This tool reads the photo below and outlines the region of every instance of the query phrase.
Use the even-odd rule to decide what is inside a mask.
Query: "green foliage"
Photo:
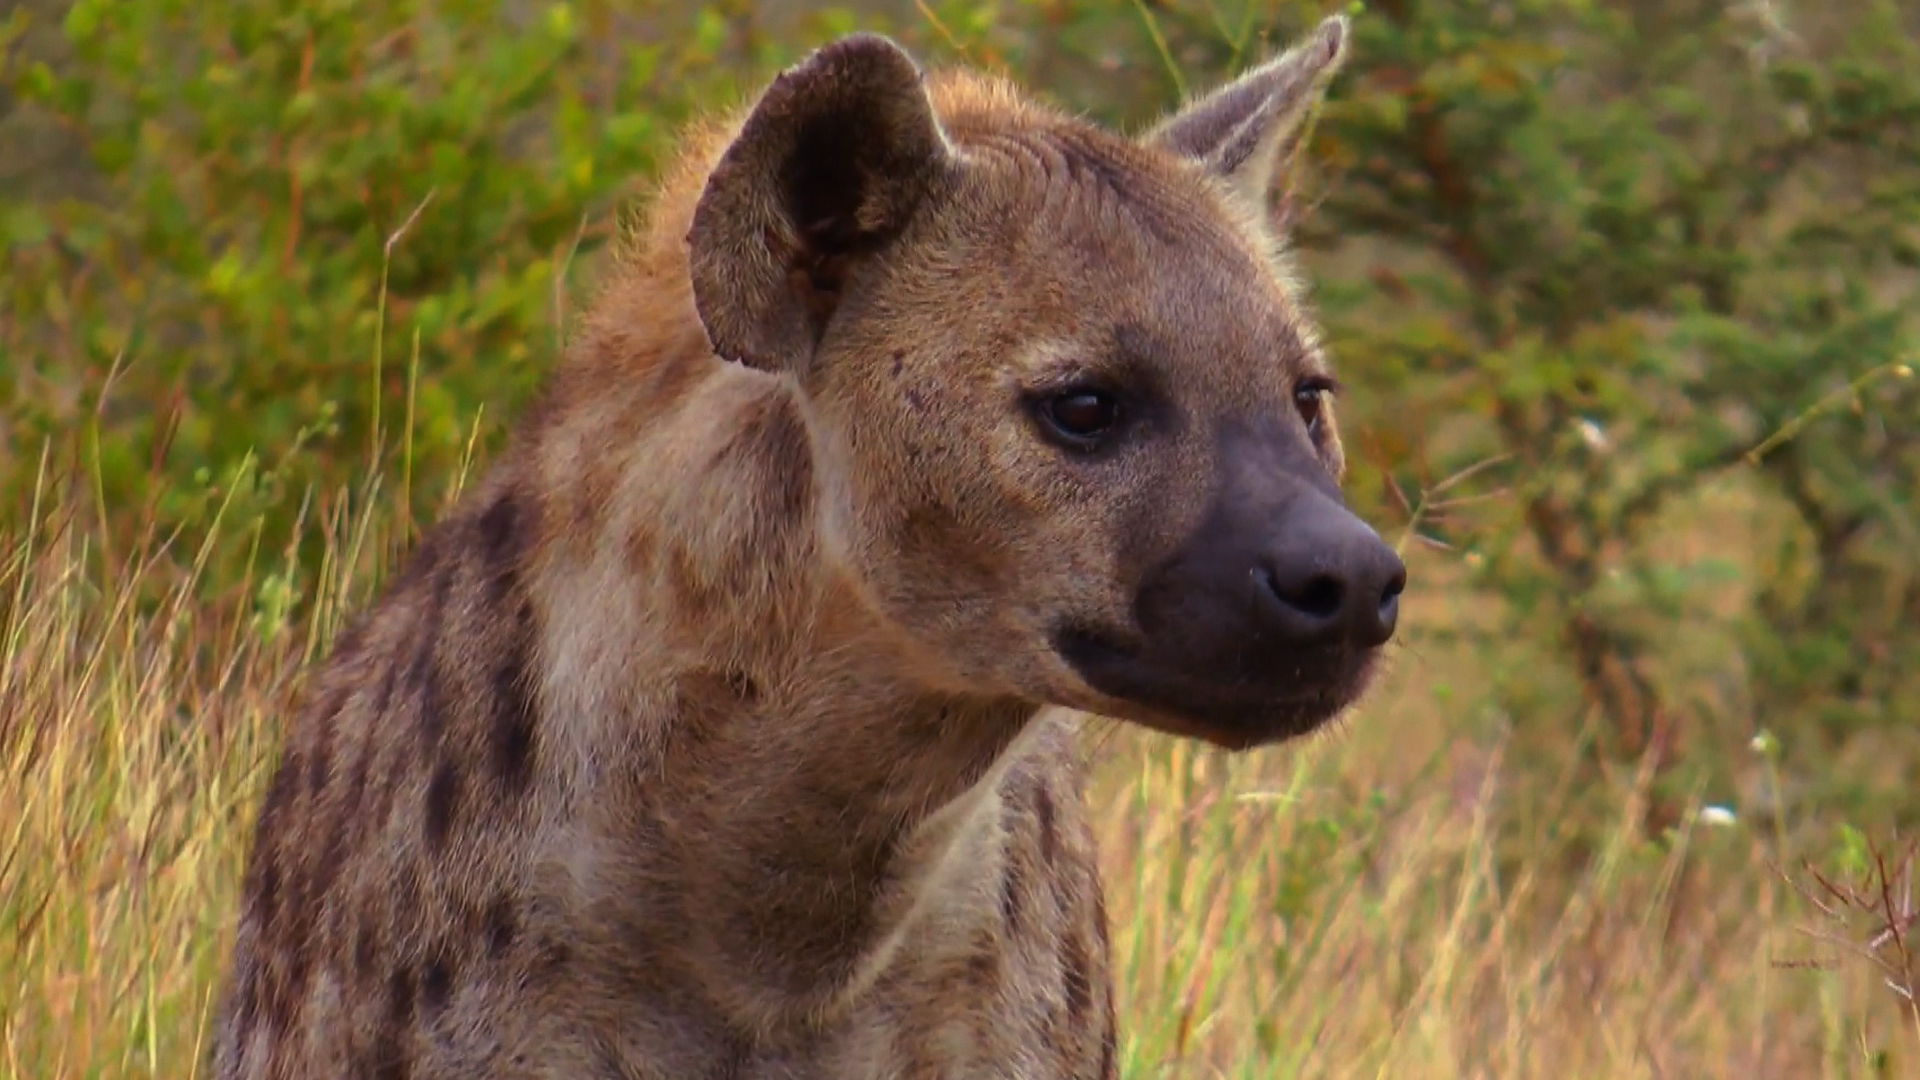
[[[1867,837],[1919,823],[1920,632],[1920,136],[1920,8],[1898,0],[1736,5],[1717,0],[1380,0],[1355,10],[1352,54],[1279,201],[1350,391],[1341,407],[1357,502],[1407,549],[1414,572],[1401,676],[1446,728],[1374,736],[1460,748],[1471,784],[1429,769],[1395,803],[1457,816],[1431,832],[1396,823],[1382,787],[1342,786],[1269,821],[1193,778],[1191,747],[1139,791],[1128,826],[1149,851],[1120,944],[1150,1002],[1122,1055],[1137,1076],[1238,978],[1249,1039],[1270,1059],[1313,1054],[1300,1022],[1332,1023],[1354,985],[1378,986],[1386,1012],[1357,1013],[1356,1041],[1431,1007],[1435,972],[1484,972],[1535,917],[1556,942],[1507,1003],[1557,1032],[1527,995],[1573,968],[1598,895],[1620,911],[1688,910],[1682,888],[1627,902],[1610,875],[1685,879],[1708,824],[1755,837],[1778,859],[1809,848],[1863,880],[1877,865]],[[143,566],[106,594],[115,649],[180,653],[181,671],[247,671],[246,655],[296,656],[339,618],[364,537],[314,525],[382,519],[339,494],[376,475],[405,515],[426,516],[557,359],[571,305],[684,119],[745,90],[813,43],[857,27],[893,31],[924,57],[1001,67],[1097,120],[1133,126],[1278,48],[1337,5],[1319,0],[922,0],[486,3],[469,0],[247,0],[201,8],[175,0],[23,0],[0,24],[0,538],[18,536],[32,503],[92,513],[73,533],[110,560],[180,532],[170,554],[193,573]],[[160,730],[149,773],[172,776],[174,740],[217,735],[227,682],[198,699],[163,679],[112,692],[165,722],[99,704],[81,633],[52,617],[15,651],[69,662],[26,662],[40,711],[87,718],[61,728],[123,749]],[[127,788],[141,808],[184,791],[218,804],[177,809],[211,881],[231,882],[233,791],[259,758],[251,735],[213,775]],[[245,615],[215,648],[179,638],[177,609],[139,603],[189,584]],[[44,798],[23,797],[52,856],[20,866],[65,867],[78,834]],[[16,768],[20,791],[67,790],[88,810],[109,804],[56,754],[39,763],[68,787]],[[1642,793],[1620,774],[1639,764],[1655,794],[1634,841],[1603,816]],[[265,748],[282,678],[278,661],[243,692]],[[72,888],[90,898],[125,887],[117,854]],[[200,926],[202,896],[183,885],[170,926]],[[1707,990],[1701,1017],[1749,1007],[1746,994]],[[25,626],[32,605],[0,589],[0,625]],[[1759,907],[1742,891],[1691,910],[1746,915]],[[83,592],[83,568],[62,563],[46,580]],[[1276,997],[1326,1010],[1271,1014]],[[1716,1068],[1735,1036],[1706,1039]],[[43,985],[70,985],[63,956]],[[1489,1015],[1461,989],[1461,1016]],[[1570,899],[1540,882],[1582,882]]]
[[[553,362],[570,267],[613,235],[616,198],[651,171],[675,124],[718,92],[738,44],[709,16],[669,47],[632,33],[636,20],[660,16],[632,5],[559,3],[502,14],[495,2],[396,0],[256,0],[211,8],[172,0],[78,0],[65,10],[59,62],[18,62],[6,73],[21,106],[55,120],[86,158],[70,171],[71,194],[0,202],[6,306],[0,398],[14,461],[33,462],[47,438],[97,489],[110,525],[151,499],[162,527],[201,521],[213,500],[239,499],[232,512],[262,515],[270,542],[284,535],[308,485],[337,486],[403,444],[411,473],[447,476],[466,454],[476,413],[508,415]],[[5,476],[16,499],[34,470]]]
[[[1767,583],[1741,636],[1763,725],[1785,710],[1794,726],[1871,722],[1912,725],[1918,638],[1899,629],[1920,617],[1920,585],[1910,569],[1920,450],[1910,426],[1920,394],[1896,374],[1917,349],[1915,257],[1920,254],[1920,55],[1897,4],[1872,1],[1830,5],[1819,27],[1822,49],[1712,3],[1614,7],[1551,1],[1503,7],[1394,3],[1360,24],[1353,77],[1323,123],[1338,172],[1308,230],[1322,248],[1380,241],[1376,276],[1402,274],[1414,328],[1362,302],[1339,314],[1357,352],[1392,372],[1380,390],[1397,414],[1423,424],[1476,413],[1488,421],[1433,461],[1441,475],[1493,453],[1511,461],[1517,542],[1491,549],[1481,579],[1513,602],[1516,621],[1544,609],[1622,752],[1658,747],[1664,726],[1685,722],[1657,657],[1704,633],[1713,578],[1677,567],[1665,510],[1757,460],[1761,493],[1792,509],[1784,537],[1724,536],[1778,562],[1811,561],[1812,591],[1788,597]],[[1825,417],[1758,456],[1768,436],[1820,404],[1844,386],[1855,412]],[[1800,529],[1831,539],[1810,556],[1794,550]],[[1791,651],[1822,645],[1829,655],[1792,662]]]
[[[1763,9],[1695,1],[1606,5],[1570,0],[1463,5],[1384,0],[1358,14],[1350,67],[1335,84],[1289,207],[1342,365],[1359,388],[1348,440],[1360,450],[1359,493],[1382,516],[1395,505],[1426,541],[1468,551],[1469,585],[1503,601],[1486,648],[1544,635],[1579,679],[1582,696],[1543,715],[1538,668],[1515,667],[1498,691],[1546,747],[1563,746],[1589,707],[1598,713],[1602,759],[1676,754],[1683,736],[1736,748],[1763,724],[1831,750],[1860,728],[1909,729],[1920,719],[1920,579],[1912,553],[1920,536],[1920,386],[1910,377],[1920,333],[1920,16],[1893,0],[1838,0],[1782,26]],[[1140,5],[1153,30],[1131,45],[1133,82],[1152,56],[1169,70],[1165,94],[1133,105],[1132,118],[1170,104],[1178,87],[1212,83],[1240,65],[1257,37],[1278,44],[1309,26],[1324,4],[1270,3]],[[1094,56],[1064,62],[1041,43],[1013,61],[1050,71],[1054,87],[1105,95]],[[1748,497],[1747,520],[1704,524],[1709,495],[1733,487]],[[1699,700],[1700,676],[1746,683],[1739,700]],[[1696,758],[1712,781],[1731,784],[1733,752]],[[1105,4],[1050,4],[1050,17],[1071,25]],[[1707,550],[1681,556],[1675,534],[1707,528]],[[1749,578],[1759,583],[1731,617],[1725,595]]]
[[[1498,657],[1487,716],[1525,717],[1520,742],[1555,753],[1590,731],[1595,768],[1653,751],[1674,773],[1664,825],[1688,785],[1751,786],[1741,748],[1759,728],[1779,732],[1799,761],[1920,720],[1920,581],[1915,359],[1920,259],[1920,17],[1896,0],[1839,0],[1792,16],[1705,0],[1467,4],[1385,0],[1357,10],[1352,54],[1282,201],[1354,393],[1345,405],[1357,500],[1438,558],[1465,594],[1494,602],[1492,617],[1424,631],[1431,641],[1470,639]],[[895,32],[926,57],[1003,67],[1099,120],[1133,125],[1283,44],[1331,8],[1311,0],[866,3],[860,12],[802,4],[803,22],[776,32],[760,5],[426,3],[422,0],[251,0],[215,9],[169,0],[79,0],[30,34],[21,8],[0,32],[15,112],[41,117],[85,157],[50,186],[0,193],[5,302],[0,485],[23,506],[47,444],[54,469],[82,480],[107,532],[201,526],[215,511],[262,523],[256,550],[280,551],[306,501],[371,467],[396,474],[412,513],[498,431],[558,354],[569,300],[684,117],[730,98],[812,43],[860,25]],[[276,625],[298,610],[313,552],[294,552],[283,583],[258,603]],[[1874,784],[1827,795],[1864,810]]]

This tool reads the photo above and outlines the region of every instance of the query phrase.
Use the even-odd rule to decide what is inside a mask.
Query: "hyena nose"
[[[1370,648],[1387,642],[1395,631],[1406,573],[1403,561],[1366,523],[1332,500],[1314,500],[1318,504],[1297,514],[1285,527],[1282,538],[1254,569],[1255,607],[1265,630],[1300,648],[1344,644]]]

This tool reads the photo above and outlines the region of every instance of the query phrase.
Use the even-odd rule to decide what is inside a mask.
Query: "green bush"
[[[1893,0],[1835,0],[1787,25],[1717,0],[1460,4],[1391,0],[1359,12],[1350,68],[1335,84],[1285,203],[1339,359],[1356,387],[1347,411],[1357,497],[1371,515],[1457,557],[1440,565],[1494,614],[1426,635],[1468,641],[1495,660],[1484,728],[1522,716],[1521,739],[1554,753],[1588,730],[1594,768],[1655,752],[1678,785],[1753,786],[1738,750],[1763,730],[1821,757],[1920,720],[1916,389],[1907,372],[1920,330],[1920,14]],[[371,467],[399,477],[411,512],[424,515],[469,454],[485,450],[557,354],[570,298],[682,118],[746,89],[807,46],[856,24],[898,32],[925,57],[1001,66],[1100,120],[1134,125],[1300,33],[1329,8],[1307,0],[867,3],[862,13],[801,3],[504,5],[460,0],[255,0],[207,9],[174,0],[81,0],[7,51],[13,111],[55,126],[86,158],[71,180],[0,192],[5,304],[0,486],[22,508],[38,482],[41,451],[93,496],[102,537],[203,526],[214,509],[259,520],[264,550],[281,550],[312,491],[331,492]],[[1810,780],[1861,813],[1887,785],[1863,773]]]
[[[1912,553],[1920,536],[1920,388],[1911,376],[1920,334],[1920,11],[1892,0],[1837,0],[1787,26],[1767,19],[1773,9],[1691,0],[1621,4],[1539,0],[1490,5],[1381,0],[1358,15],[1351,61],[1318,123],[1293,215],[1340,361],[1358,388],[1349,441],[1359,450],[1358,491],[1380,521],[1399,514],[1424,536],[1462,553],[1469,586],[1501,601],[1497,622],[1470,630],[1485,654],[1519,657],[1542,641],[1562,665],[1504,664],[1495,697],[1531,741],[1557,751],[1591,718],[1595,761],[1675,760],[1685,740],[1703,742],[1654,815],[1671,823],[1682,784],[1732,785],[1740,748],[1769,729],[1826,757],[1859,731],[1910,731],[1920,718],[1920,573]],[[1075,105],[1125,103],[1110,119],[1139,119],[1304,28],[1326,10],[1320,3],[1253,3],[1236,20],[1211,4],[1136,4],[1143,30],[1123,53],[1140,59],[1116,73],[1097,40],[1006,29],[1014,66],[1039,71]],[[1884,812],[1889,778],[1819,777],[1851,810]],[[1055,25],[1087,27],[1112,7],[1086,1],[1045,6]],[[1709,509],[1730,488],[1747,496],[1739,511]],[[1706,540],[1705,554],[1677,551],[1683,534]],[[1892,814],[1909,823],[1920,809],[1905,798]],[[1728,589],[1745,584],[1748,596],[1729,608]]]
[[[12,502],[24,500],[44,444],[95,493],[108,529],[157,519],[162,528],[202,524],[211,504],[262,520],[269,546],[286,537],[306,490],[336,488],[374,465],[444,479],[464,460],[476,435],[490,436],[552,363],[575,268],[616,232],[618,200],[651,171],[672,130],[692,109],[725,96],[748,48],[718,9],[704,12],[664,46],[634,30],[674,15],[674,4],[552,3],[501,24],[502,5],[471,0],[256,0],[209,7],[172,0],[79,0],[65,9],[57,61],[16,61],[6,73],[19,107],[55,121],[86,160],[67,164],[75,194],[0,201],[7,317],[0,341],[9,359],[0,381]]]

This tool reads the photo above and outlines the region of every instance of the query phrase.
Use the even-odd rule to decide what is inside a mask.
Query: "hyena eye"
[[[1295,386],[1294,397],[1296,408],[1311,434],[1318,437],[1322,424],[1324,402],[1336,389],[1334,382],[1331,378],[1319,376],[1305,378]]]
[[[1053,432],[1072,444],[1084,446],[1112,429],[1120,419],[1120,404],[1115,396],[1103,390],[1079,386],[1044,399],[1040,406],[1040,415]]]

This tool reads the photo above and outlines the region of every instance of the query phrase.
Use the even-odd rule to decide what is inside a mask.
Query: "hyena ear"
[[[762,370],[796,369],[811,356],[849,280],[865,260],[901,233],[932,187],[956,165],[956,157],[939,125],[916,62],[894,42],[878,35],[861,32],[830,43],[779,75],[765,91],[710,175],[696,208],[688,238],[693,301],[716,354]]]
[[[1183,106],[1148,132],[1144,141],[1196,161],[1254,205],[1264,207],[1277,163],[1293,150],[1304,120],[1344,61],[1350,29],[1347,18],[1337,15],[1324,19],[1313,32],[1282,55]]]

